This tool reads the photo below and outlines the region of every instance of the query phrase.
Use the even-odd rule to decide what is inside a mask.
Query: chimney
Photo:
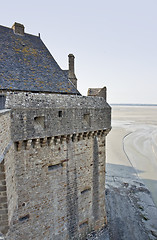
[[[16,23],[16,21],[12,27],[13,30],[15,34],[24,35],[24,25],[23,25],[19,23]]]
[[[76,88],[77,90],[77,79],[74,72],[74,58],[75,58],[73,54],[70,54],[68,55],[69,59],[69,76],[68,74],[69,79],[74,85]]]

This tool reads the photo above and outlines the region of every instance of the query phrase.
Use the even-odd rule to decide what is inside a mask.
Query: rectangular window
[[[45,127],[45,117],[43,116],[38,116],[34,117],[34,126],[36,130],[43,130]]]
[[[50,165],[49,164],[48,169],[49,171],[56,170],[63,167],[63,163],[58,163],[60,164]]]
[[[59,117],[62,117],[62,111],[59,111],[58,114]]]
[[[30,215],[28,213],[27,215],[20,217],[19,220],[20,221],[22,222],[29,219]]]
[[[0,110],[5,109],[5,103],[6,97],[4,95],[0,95]]]

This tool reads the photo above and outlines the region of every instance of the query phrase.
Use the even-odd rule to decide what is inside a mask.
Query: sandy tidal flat
[[[144,183],[147,187],[151,193],[154,202],[157,207],[157,107],[155,106],[116,106],[112,106],[112,129],[107,139],[107,166],[112,165],[111,171],[116,175],[129,175],[131,170],[133,175],[137,175]],[[117,171],[113,169],[119,169]]]

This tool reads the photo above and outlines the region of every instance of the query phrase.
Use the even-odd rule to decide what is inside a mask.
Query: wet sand
[[[107,164],[112,164],[128,166],[133,166],[137,175],[144,183],[147,187],[151,193],[155,204],[157,205],[157,107],[155,106],[126,106],[112,106],[112,130],[107,139],[108,143],[107,148]]]
[[[157,240],[157,186],[157,117],[157,107],[127,107],[117,106],[112,108],[112,129],[107,138],[107,147],[106,182],[106,206],[108,225],[109,239],[112,240]]]

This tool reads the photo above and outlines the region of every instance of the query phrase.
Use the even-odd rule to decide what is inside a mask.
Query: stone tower
[[[100,96],[82,96],[77,89],[77,80],[74,71],[74,56],[69,54],[69,70],[62,70],[51,55],[39,37],[25,33],[23,25],[15,23],[12,28],[0,27],[0,145],[0,230],[5,236],[7,240],[34,240],[82,239],[91,231],[100,229],[106,223],[106,217],[104,193],[105,185],[105,139],[111,127],[111,110],[105,99]]]

